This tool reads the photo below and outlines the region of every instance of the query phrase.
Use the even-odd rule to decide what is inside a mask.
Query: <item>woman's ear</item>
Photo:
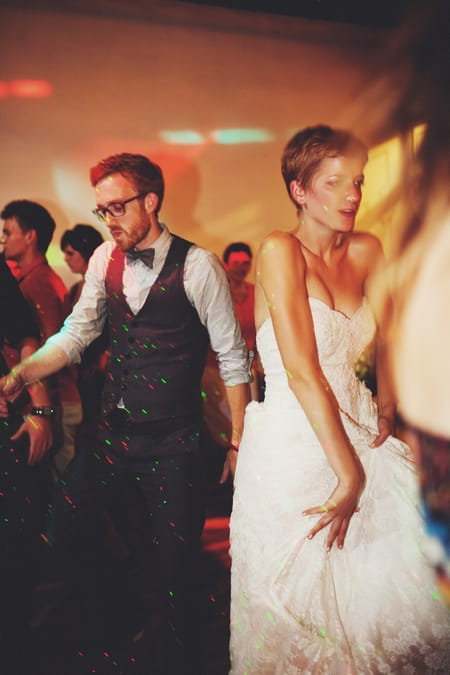
[[[298,206],[302,206],[305,202],[305,194],[304,190],[298,180],[293,180],[290,184],[290,193],[293,200]]]

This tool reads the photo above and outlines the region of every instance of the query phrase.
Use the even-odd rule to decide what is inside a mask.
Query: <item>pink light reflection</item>
[[[6,95],[22,98],[45,98],[51,95],[53,91],[52,85],[47,80],[40,80],[22,79],[20,80],[13,80],[8,83],[3,83],[6,87]]]

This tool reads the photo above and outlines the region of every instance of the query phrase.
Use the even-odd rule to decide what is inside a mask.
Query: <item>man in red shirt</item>
[[[4,219],[3,232],[4,253],[7,260],[15,261],[17,268],[15,275],[21,291],[33,310],[39,327],[42,345],[52,335],[58,332],[64,321],[67,307],[66,302],[67,290],[62,280],[48,264],[46,253],[55,229],[55,222],[47,210],[38,203],[26,200],[16,200],[7,204],[0,215]],[[49,384],[54,398],[54,407],[60,411],[63,436],[63,440],[56,444],[53,457],[54,463],[55,477],[61,476],[75,452],[75,434],[82,418],[80,398],[73,373],[67,368],[55,376]]]

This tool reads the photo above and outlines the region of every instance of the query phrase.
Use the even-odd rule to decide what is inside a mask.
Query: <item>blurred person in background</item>
[[[107,330],[105,327],[101,335],[88,346],[83,354],[80,363],[76,365],[77,384],[81,399],[83,414],[82,429],[83,433],[91,433],[100,416],[101,408],[101,396],[109,355],[108,345],[109,341]],[[66,230],[61,239],[60,245],[65,261],[72,273],[80,274],[82,278],[69,289],[68,295],[69,313],[73,308],[81,294],[89,261],[95,249],[103,242],[103,238],[99,231],[90,225],[82,224],[76,224],[73,229]]]
[[[415,452],[418,463],[425,522],[428,534],[427,552],[436,570],[440,592],[450,605],[450,310],[450,63],[447,0],[435,0],[431,3],[413,2],[402,28],[394,33],[379,72],[363,99],[364,109],[376,111],[375,118],[369,119],[368,134],[375,140],[397,134],[410,140],[415,129],[416,146],[404,163],[400,184],[400,216],[393,254],[386,274],[380,280],[380,302],[391,295],[393,301],[383,304],[389,339],[389,357],[392,382],[398,402],[399,420],[403,435]]]
[[[223,263],[229,280],[236,315],[240,324],[243,337],[246,342],[247,348],[253,355],[253,362],[252,371],[253,379],[251,387],[252,400],[261,400],[262,372],[258,360],[257,352],[254,310],[255,302],[255,285],[246,280],[251,269],[253,254],[249,245],[243,242],[233,242],[226,247],[222,256]]]
[[[28,387],[27,392],[9,403],[0,394],[0,672],[11,675],[34,674],[35,663],[30,650],[32,601],[42,554],[39,534],[43,531],[44,521],[51,486],[50,471],[46,458],[52,444],[53,436],[51,419],[43,413],[51,410],[51,400],[45,383],[37,382]],[[39,329],[30,309],[4,259],[0,255],[0,375],[4,375],[8,369],[4,355],[5,345],[16,348],[21,358],[34,353],[39,346]]]
[[[242,335],[252,359],[250,391],[252,400],[259,400],[263,397],[262,389],[263,377],[256,350],[256,333],[254,316],[255,286],[246,280],[251,268],[253,254],[249,244],[242,242],[233,242],[228,245],[223,252],[222,257],[223,265],[228,277],[235,313],[240,325]],[[212,475],[213,485],[216,486],[216,475],[220,470],[224,452],[227,450],[231,434],[231,411],[227,400],[226,391],[220,375],[217,359],[213,351],[209,346],[207,358],[202,378],[203,408],[203,414],[209,442],[208,453],[208,465]]]
[[[39,328],[41,344],[61,328],[67,312],[66,300],[67,290],[62,280],[49,264],[46,255],[56,227],[55,221],[47,209],[39,203],[28,200],[15,200],[7,204],[3,209],[0,216],[4,220],[3,229],[4,254],[7,261],[13,261],[18,266],[14,273],[22,293],[29,304]],[[52,396],[52,413],[49,408],[45,413],[52,417],[54,425],[55,441],[52,451],[53,472],[55,480],[62,475],[75,454],[75,436],[82,418],[81,402],[74,375],[71,369],[65,367],[58,375],[49,379],[48,385]]]

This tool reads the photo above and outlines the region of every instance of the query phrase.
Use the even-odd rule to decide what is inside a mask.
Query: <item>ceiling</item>
[[[259,0],[180,0],[187,4],[211,6],[216,6],[253,12],[266,13],[305,18],[309,19],[353,24],[378,28],[391,28],[398,25],[408,7],[413,4],[412,0]]]
[[[146,16],[163,10],[170,11],[183,6],[187,9],[191,6],[210,8],[217,7],[238,10],[242,13],[254,13],[301,18],[325,22],[352,24],[369,28],[391,29],[400,23],[407,9],[416,4],[430,2],[434,0],[0,0],[0,6],[24,7],[32,9],[52,9],[60,11],[78,11],[96,14],[103,13],[127,15]]]

